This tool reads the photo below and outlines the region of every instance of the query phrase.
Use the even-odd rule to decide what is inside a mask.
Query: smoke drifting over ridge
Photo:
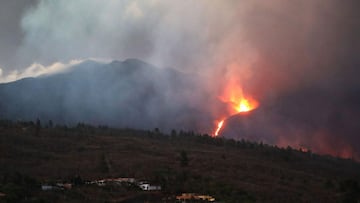
[[[279,133],[273,135],[279,139],[271,139],[274,143],[297,144],[325,143],[326,147],[310,146],[318,147],[320,152],[330,152],[329,148],[349,148],[357,154],[360,141],[357,135],[360,131],[355,123],[360,120],[359,94],[360,86],[358,79],[360,22],[357,10],[360,6],[358,1],[310,1],[292,2],[284,0],[256,1],[155,1],[117,1],[81,0],[68,2],[62,1],[43,1],[39,0],[27,10],[20,22],[24,35],[15,53],[17,62],[13,66],[23,67],[34,62],[48,64],[89,57],[115,59],[138,58],[161,67],[169,66],[185,72],[198,74],[203,89],[215,96],[220,96],[229,81],[237,81],[245,92],[258,100],[261,108],[268,109],[258,116],[266,120],[275,115],[281,114],[280,124],[287,126]],[[219,113],[216,106],[209,105],[209,112],[215,115]],[[3,66],[2,77],[6,77],[12,69]],[[340,139],[344,146],[336,146]],[[207,105],[205,100],[202,105]]]
[[[115,59],[138,58],[161,67],[169,66],[191,72],[196,72],[216,78],[220,72],[227,79],[235,75],[242,82],[245,89],[262,97],[269,92],[269,84],[276,90],[290,89],[314,82],[331,83],[340,72],[346,78],[354,74],[350,70],[357,61],[359,25],[355,1],[345,4],[341,1],[321,2],[308,1],[290,2],[284,0],[260,1],[155,1],[121,1],[80,0],[71,2],[53,1],[40,1],[26,12],[21,22],[21,26],[25,34],[22,45],[18,50],[18,59],[28,64],[35,62],[48,64],[60,61],[67,61],[79,58],[100,58]]]

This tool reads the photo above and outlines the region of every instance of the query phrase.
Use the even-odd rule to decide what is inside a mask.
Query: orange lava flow
[[[244,112],[248,112],[253,110],[257,108],[259,104],[256,100],[249,96],[245,96],[242,89],[239,85],[232,82],[230,82],[226,87],[223,93],[223,95],[219,97],[221,101],[228,104],[229,106],[228,112],[226,113],[229,117],[236,114]],[[217,121],[217,126],[215,131],[214,134],[215,137],[218,136],[220,131],[223,126],[225,119],[223,119],[218,122]]]
[[[220,120],[222,121],[218,122],[216,130],[214,134],[214,136],[218,136],[218,134],[222,127],[224,122],[224,120]]]

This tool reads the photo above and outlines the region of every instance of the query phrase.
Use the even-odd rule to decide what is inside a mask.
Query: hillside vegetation
[[[359,202],[360,164],[354,161],[327,156],[322,156],[289,148],[281,148],[243,140],[239,141],[174,130],[168,135],[162,133],[160,128],[149,131],[129,129],[114,129],[103,126],[96,127],[79,123],[75,127],[53,126],[52,122],[45,123],[35,122],[19,122],[1,121],[0,126],[0,193],[7,194],[0,198],[0,202],[144,202],[175,202],[170,199],[183,192],[214,195],[218,202]],[[141,180],[147,180],[162,186],[162,192],[146,193],[130,186],[124,187],[107,186],[102,188],[84,185],[85,181],[113,177],[131,177]],[[41,191],[41,183],[60,182],[73,182],[73,189],[64,191]]]

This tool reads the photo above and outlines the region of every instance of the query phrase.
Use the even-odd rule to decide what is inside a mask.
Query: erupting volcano
[[[231,116],[236,114],[245,112],[249,112],[255,109],[259,106],[259,104],[256,100],[249,96],[245,96],[241,87],[233,81],[231,81],[226,87],[224,92],[222,96],[220,96],[220,100],[225,103],[228,104],[228,112],[226,112],[226,117],[222,119],[219,120],[221,121],[216,121],[217,125],[216,124],[217,127],[213,134],[215,137],[218,136],[221,129],[224,123],[225,119]]]

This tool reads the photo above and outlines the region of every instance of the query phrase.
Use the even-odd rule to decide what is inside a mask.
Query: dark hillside
[[[9,180],[15,173],[40,183],[56,181],[68,181],[77,177],[83,180],[93,180],[114,177],[133,177],[140,180],[147,180],[160,184],[163,189],[161,193],[154,197],[156,202],[165,197],[172,197],[183,192],[207,193],[224,202],[355,202],[359,200],[360,165],[354,161],[326,156],[321,156],[308,152],[303,152],[290,148],[284,149],[246,141],[237,141],[219,138],[215,139],[205,135],[198,135],[191,132],[180,132],[172,131],[171,135],[164,135],[157,128],[153,131],[145,131],[126,129],[112,129],[105,127],[94,127],[82,124],[72,128],[64,127],[44,128],[39,129],[34,123],[20,123],[2,122],[0,129],[0,169],[1,183],[0,192],[9,191]],[[83,185],[63,193],[70,201],[81,202],[90,200],[100,202],[121,198],[125,201],[126,197],[131,196],[142,199],[145,194],[137,191],[88,187]],[[52,199],[60,202],[58,193],[49,193],[38,191],[28,191],[29,195],[48,200]],[[43,123],[42,126],[50,126]]]

